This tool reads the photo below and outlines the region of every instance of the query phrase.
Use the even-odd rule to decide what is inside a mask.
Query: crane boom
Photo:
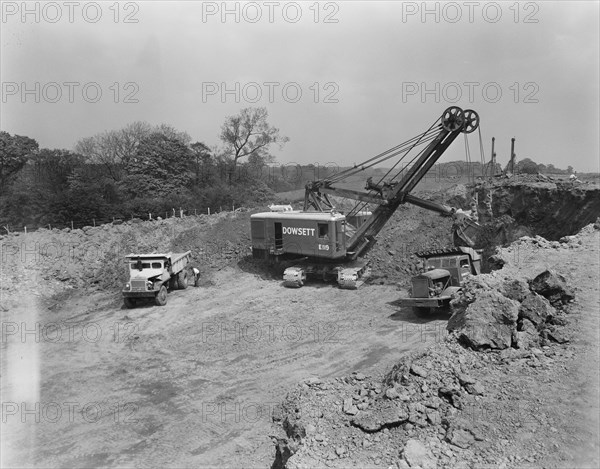
[[[479,127],[479,118],[476,112],[471,110],[464,111],[457,107],[449,107],[441,117],[437,135],[419,155],[415,162],[407,169],[398,182],[378,184],[374,184],[368,179],[366,188],[371,192],[363,192],[334,187],[328,180],[316,181],[307,184],[305,198],[305,211],[311,205],[319,210],[330,210],[334,208],[326,195],[334,195],[379,205],[374,210],[371,217],[361,225],[347,242],[346,247],[350,257],[355,258],[361,255],[374,243],[374,239],[400,205],[407,202],[435,211],[444,215],[452,215],[456,211],[448,207],[417,198],[409,194],[439,159],[454,140],[462,133],[471,133]]]

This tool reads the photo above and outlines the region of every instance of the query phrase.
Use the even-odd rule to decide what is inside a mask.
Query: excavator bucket
[[[466,215],[461,217],[460,215],[456,217],[452,228],[453,236],[453,241],[455,246],[471,247],[475,247],[478,235],[481,229],[481,226]]]

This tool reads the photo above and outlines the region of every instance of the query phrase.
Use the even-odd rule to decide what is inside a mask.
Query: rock
[[[506,297],[517,301],[522,302],[530,292],[529,286],[525,280],[521,279],[512,279],[504,282],[500,288],[500,292]]]
[[[363,381],[366,377],[363,373],[358,373],[355,375],[355,379],[359,381]]]
[[[418,365],[415,365],[413,364],[410,369],[410,371],[414,374],[423,378],[425,378],[427,377],[427,373],[426,369]]]
[[[443,398],[447,400],[453,407],[460,409],[462,408],[462,403],[460,397],[461,397],[460,392],[458,389],[444,387],[440,387],[438,391],[438,395]]]
[[[305,379],[305,383],[310,386],[318,385],[322,383],[322,382],[319,378],[315,377],[312,377],[306,380]]]
[[[475,439],[473,435],[469,431],[462,429],[458,429],[451,427],[448,431],[446,435],[446,441],[454,445],[464,449],[468,448],[474,443]]]
[[[418,440],[414,439],[409,439],[406,443],[403,452],[404,460],[412,467],[419,467],[423,469],[432,469],[437,466],[426,446]]]
[[[552,270],[545,270],[533,279],[530,283],[530,289],[548,299],[550,303],[554,306],[567,303],[575,298],[573,291],[568,286],[566,280],[563,276]]]
[[[477,395],[483,395],[485,389],[483,385],[479,382],[476,382],[472,384],[467,384],[464,386],[466,391],[470,394]]]
[[[352,398],[346,398],[348,399],[344,399],[343,406],[343,410],[346,414],[351,415],[356,415],[358,412],[358,407],[354,406]]]
[[[425,406],[434,409],[438,409],[440,404],[440,402],[439,398],[435,397],[425,402]]]
[[[478,291],[476,299],[463,310],[457,310],[451,317],[446,328],[450,331],[456,331],[460,341],[476,349],[484,348],[501,349],[511,347],[513,332],[516,336],[516,322],[518,318],[519,303],[504,296],[496,291],[490,290]]]
[[[458,379],[461,385],[472,384],[473,384],[477,381],[474,378],[468,375],[464,374],[459,374],[458,377]]]
[[[385,394],[388,399],[395,399],[399,397],[399,395],[395,388],[390,388],[386,390]]]
[[[517,345],[519,349],[528,349],[534,346],[539,345],[539,335],[537,327],[530,320],[525,318],[520,321],[520,329],[517,333]]]
[[[399,406],[394,403],[387,401],[388,403],[378,408],[362,412],[352,420],[352,424],[367,432],[376,432],[387,426],[395,426],[405,422],[408,420],[408,412],[401,406]]]
[[[519,318],[521,319],[525,318],[532,322],[536,326],[546,321],[548,317],[553,316],[556,310],[552,306],[548,300],[534,292],[530,292],[521,304],[519,308]]]
[[[433,425],[439,425],[441,422],[441,416],[438,410],[429,410],[426,412],[427,420],[427,421]]]
[[[550,329],[549,328],[546,332],[547,337],[555,342],[560,343],[560,344],[569,342],[569,340],[568,336],[558,329],[554,328],[554,330]]]

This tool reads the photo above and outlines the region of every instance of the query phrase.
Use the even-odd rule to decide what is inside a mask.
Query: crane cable
[[[432,132],[430,128],[425,132],[413,138],[381,153],[358,165],[355,164],[353,167],[343,170],[331,176],[331,177],[326,180],[331,183],[339,181],[359,172],[381,163],[401,153],[407,153],[415,146],[426,141],[432,140],[435,136],[437,129]]]
[[[377,184],[382,183],[385,179],[407,156],[410,151],[417,146],[433,140],[437,137],[438,133],[442,126],[440,117],[431,125],[429,129],[416,137],[414,137],[390,150],[384,152],[377,156],[383,155],[393,150],[406,146],[410,143],[412,143],[409,149],[404,150],[404,156],[397,161],[379,180]],[[424,148],[419,152],[399,171],[391,178],[391,181],[395,180],[402,173],[422,154],[425,149]],[[368,205],[368,202],[358,201],[353,208],[349,211],[348,215],[353,215],[358,213]],[[384,161],[400,153],[402,151],[397,151],[380,161]],[[375,191],[371,190],[367,193],[371,194]],[[370,167],[380,162],[369,165]],[[376,157],[370,159],[370,161],[376,158]]]

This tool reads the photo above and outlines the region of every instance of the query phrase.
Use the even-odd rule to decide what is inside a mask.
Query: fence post
[[[48,224],[49,230],[51,230],[51,224]]]
[[[208,215],[210,215],[210,206],[207,210]]]
[[[93,218],[93,226],[95,227],[96,226],[95,223],[95,218]]]
[[[74,229],[74,225],[72,220],[71,222],[71,227],[72,231]]]
[[[149,220],[152,220],[152,216],[150,211],[149,214]]]
[[[27,233],[27,228],[25,225],[24,228],[25,236]]]

